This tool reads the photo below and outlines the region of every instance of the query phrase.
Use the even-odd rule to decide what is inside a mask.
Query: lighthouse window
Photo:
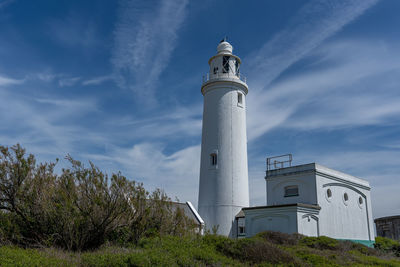
[[[212,153],[210,156],[210,162],[212,166],[216,166],[217,164],[217,155],[216,153]]]
[[[229,71],[229,61],[230,57],[228,56],[223,56],[223,73],[228,73]]]
[[[238,60],[235,60],[235,65],[236,75],[238,76],[240,72],[239,68],[239,64]]]
[[[238,104],[242,104],[243,102],[243,96],[239,91],[238,93]]]
[[[294,186],[287,186],[284,188],[285,192],[284,198],[285,197],[289,197],[298,196],[299,194],[298,190],[298,186],[296,185]]]

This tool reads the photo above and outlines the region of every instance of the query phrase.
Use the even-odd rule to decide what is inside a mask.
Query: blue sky
[[[148,189],[163,188],[171,196],[197,204],[201,134],[202,98],[200,91],[202,77],[208,70],[207,60],[216,53],[216,47],[221,38],[226,35],[243,62],[241,70],[248,80],[247,116],[250,192],[252,205],[265,205],[265,157],[292,152],[295,164],[316,162],[368,180],[371,184],[374,217],[400,214],[400,41],[398,31],[400,24],[400,1],[355,0],[351,1],[294,0],[278,1],[190,1],[186,0],[144,1],[44,1],[0,0],[0,145],[21,144],[40,161],[53,161],[68,154],[84,162],[91,161],[109,173],[119,171],[131,179],[143,182]],[[66,165],[65,160],[61,160],[59,168]]]

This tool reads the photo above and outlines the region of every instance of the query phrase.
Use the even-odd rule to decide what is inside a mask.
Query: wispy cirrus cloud
[[[336,33],[349,23],[364,13],[369,8],[378,2],[378,0],[354,0],[350,1],[344,0],[330,1],[316,0],[312,0],[300,9],[296,15],[289,22],[284,29],[274,36],[257,51],[249,54],[245,60],[249,66],[249,69],[256,69],[257,72],[250,73],[249,80],[254,89],[261,89],[266,87],[284,71],[293,64],[302,58],[308,53],[317,47],[325,40]]]
[[[110,146],[109,151],[107,155],[98,155],[92,154],[84,155],[88,158],[93,159],[96,163],[100,163],[104,162],[108,163],[112,162],[114,166],[118,165],[120,170],[124,170],[124,174],[130,178],[141,181],[145,181],[146,187],[151,190],[157,188],[161,188],[167,192],[173,199],[176,196],[185,201],[189,200],[197,206],[197,196],[198,178],[200,166],[200,145],[186,147],[171,154],[165,154],[163,143],[149,143],[145,142],[136,144],[130,148],[123,148]]]
[[[77,82],[81,80],[81,77],[70,77],[66,78],[60,78],[58,81],[58,85],[61,87],[66,87],[75,85]]]
[[[155,92],[159,77],[169,63],[170,57],[176,45],[178,36],[177,33],[181,27],[186,15],[186,7],[189,0],[161,0],[156,3],[152,2],[147,2],[123,0],[120,5],[119,18],[114,32],[115,38],[112,60],[116,82],[122,88],[131,89],[139,100],[147,106],[151,106],[156,103]]]
[[[82,81],[82,85],[98,85],[103,83],[104,82],[108,81],[113,80],[113,75],[103,75],[105,76],[100,76],[89,79]]]
[[[24,79],[16,79],[8,77],[1,75],[0,76],[0,86],[13,85],[18,84],[22,84],[24,81]]]
[[[54,160],[54,156],[59,157],[72,152],[79,147],[79,142],[98,142],[100,135],[94,136],[84,125],[80,125],[75,121],[80,121],[84,116],[90,113],[97,112],[96,102],[90,99],[85,99],[45,98],[35,98],[28,93],[23,93],[21,87],[21,92],[16,92],[12,90],[0,90],[0,119],[2,123],[0,126],[0,143],[3,145],[10,145],[20,143],[28,149],[30,153],[38,153],[47,160]],[[45,158],[51,154],[52,158]]]
[[[376,42],[354,41],[342,41],[322,47],[313,54],[319,61],[315,68],[285,79],[273,85],[270,89],[263,91],[254,91],[249,94],[249,108],[248,124],[249,140],[255,139],[275,127],[292,128],[300,130],[321,129],[329,129],[341,127],[356,127],[366,125],[379,125],[400,115],[400,94],[397,88],[396,84],[400,83],[400,53],[397,52],[399,45],[395,43],[388,45],[383,45]],[[324,65],[324,68],[317,68]]]

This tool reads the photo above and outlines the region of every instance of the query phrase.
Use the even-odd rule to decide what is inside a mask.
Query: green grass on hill
[[[400,258],[395,255],[396,251],[389,250],[399,244],[380,240],[377,244],[387,245],[382,249],[374,249],[347,241],[340,241],[326,237],[306,237],[299,235],[291,235],[273,232],[265,232],[251,238],[235,240],[215,235],[179,237],[170,236],[159,238],[150,238],[142,239],[137,246],[126,247],[104,246],[96,251],[80,253],[76,252],[70,252],[54,249],[26,249],[10,246],[0,246],[0,266],[400,266]]]

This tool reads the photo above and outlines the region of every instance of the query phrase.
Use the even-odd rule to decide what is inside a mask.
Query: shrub
[[[324,236],[316,237],[312,237],[304,236],[299,242],[300,244],[308,247],[322,250],[326,249],[333,250],[338,250],[339,246],[339,241],[335,239]]]
[[[390,239],[391,238],[379,237],[379,236],[375,238],[375,242],[374,247],[379,250],[386,252],[393,252],[396,256],[400,257],[400,244],[398,241]]]
[[[258,233],[257,236],[266,240],[274,244],[283,245],[297,245],[299,241],[303,236],[302,235],[297,233],[291,234],[283,233],[281,232],[269,231]]]
[[[72,164],[70,168],[63,169],[61,175],[54,174],[55,163],[46,163],[37,165],[34,155],[26,155],[25,151],[19,144],[10,148],[0,146],[0,242],[4,244],[8,242],[26,247],[46,247],[53,246],[75,251],[90,250],[97,248],[107,241],[121,243],[137,243],[139,239],[146,236],[169,235],[183,235],[194,232],[195,223],[186,217],[181,209],[172,209],[170,198],[162,191],[158,189],[151,193],[145,190],[142,184],[130,181],[119,173],[109,176],[100,170],[91,161],[89,167],[85,167],[82,163],[73,159],[69,156],[65,157]]]
[[[24,249],[16,247],[8,246],[2,246],[0,249],[0,266],[70,266],[68,262],[63,260],[52,257],[47,257],[43,255],[36,250],[32,249]]]

